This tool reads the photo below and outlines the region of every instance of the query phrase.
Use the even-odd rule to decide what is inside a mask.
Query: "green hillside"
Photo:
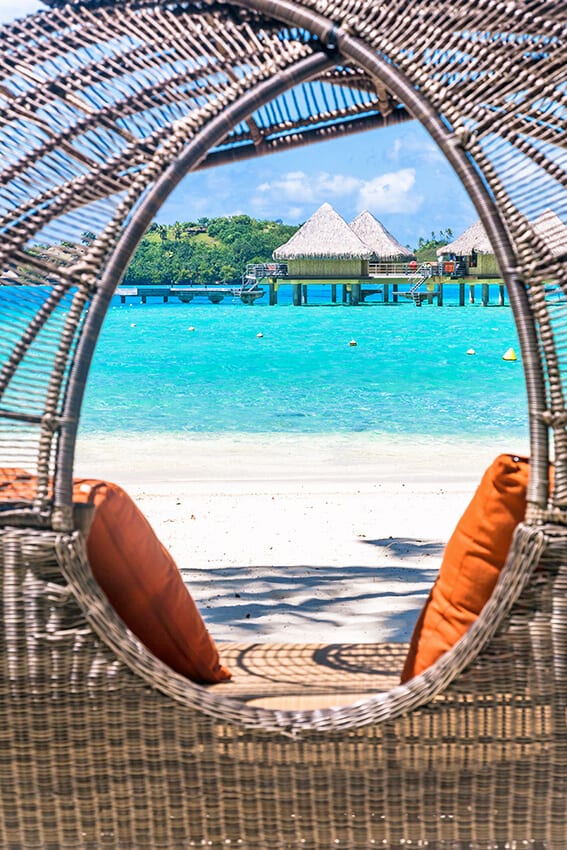
[[[152,224],[141,242],[124,278],[124,285],[185,285],[190,283],[209,284],[219,281],[226,283],[239,283],[247,262],[271,262],[273,250],[287,241],[298,228],[275,221],[259,221],[243,214],[229,217],[201,219],[197,222],[175,223],[170,225]]]

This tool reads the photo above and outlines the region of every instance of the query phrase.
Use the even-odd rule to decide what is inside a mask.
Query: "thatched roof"
[[[324,203],[285,244],[273,251],[274,260],[308,259],[367,259],[371,256],[371,252],[368,248],[350,228],[344,220],[328,203]]]
[[[473,250],[481,254],[489,254],[493,253],[486,233],[479,219],[453,242],[437,249],[437,256],[452,254],[464,256],[470,255]],[[567,227],[559,217],[551,210],[546,210],[533,222],[533,228],[544,240],[553,255],[558,256],[567,252]]]
[[[545,241],[552,254],[556,256],[567,253],[567,227],[557,215],[551,210],[547,210],[536,219],[533,225],[534,229]]]
[[[453,254],[460,256],[469,256],[473,251],[479,254],[494,254],[483,225],[479,219],[452,242],[442,247],[438,248],[436,252],[438,256]]]
[[[388,260],[404,257],[414,257],[413,252],[399,243],[393,235],[368,211],[363,211],[350,223],[350,227],[361,240],[377,258]]]

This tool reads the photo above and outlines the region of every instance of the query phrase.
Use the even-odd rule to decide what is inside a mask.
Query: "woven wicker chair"
[[[565,399],[567,308],[566,174],[567,8],[563,0],[411,0],[233,0],[225,3],[147,0],[49,1],[52,8],[2,28],[1,81],[0,465],[23,467],[37,475],[37,492],[30,502],[0,501],[2,600],[0,702],[0,847],[5,848],[146,848],[231,847],[254,848],[567,848],[567,444]],[[405,646],[225,646],[222,656],[237,674],[231,685],[199,687],[172,672],[144,649],[116,616],[90,575],[80,514],[72,506],[73,456],[84,385],[106,307],[137,244],[164,199],[189,170],[410,117],[422,122],[458,174],[477,209],[495,251],[516,320],[527,384],[532,463],[526,522],[519,527],[501,580],[476,625],[436,665],[404,686],[397,685]],[[285,94],[295,86],[309,92],[307,115]],[[557,468],[551,493],[546,472],[552,450]],[[84,246],[73,245],[78,231],[89,232]],[[331,106],[322,94],[337,91]]]

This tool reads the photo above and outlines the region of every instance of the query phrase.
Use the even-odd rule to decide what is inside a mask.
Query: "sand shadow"
[[[399,537],[390,537],[372,540],[367,539],[361,540],[362,543],[378,547],[401,559],[414,559],[420,556],[425,556],[429,555],[438,556],[442,556],[445,546],[445,542],[432,540],[423,540],[415,538]]]
[[[290,640],[295,640],[298,633],[303,640],[331,642],[335,629],[345,632],[352,623],[353,631],[364,628],[372,634],[385,630],[389,641],[408,641],[419,611],[438,573],[437,559],[442,553],[445,544],[440,542],[406,538],[387,538],[380,540],[363,540],[364,544],[380,547],[392,557],[392,561],[369,566],[357,564],[341,565],[241,565],[209,570],[183,570],[184,578],[213,634],[229,623],[236,640],[270,639],[271,624],[277,623],[277,629],[290,629]]]

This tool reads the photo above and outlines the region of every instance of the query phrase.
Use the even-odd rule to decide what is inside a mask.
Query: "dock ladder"
[[[430,263],[424,262],[419,265],[414,274],[410,276],[415,280],[406,294],[407,297],[413,300],[416,306],[421,306],[422,302],[422,294],[420,290],[422,286],[433,274],[433,269]]]

